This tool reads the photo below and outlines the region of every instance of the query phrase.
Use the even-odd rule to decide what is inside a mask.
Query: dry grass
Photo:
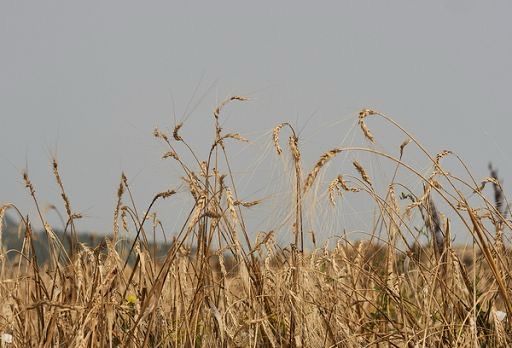
[[[510,344],[511,286],[508,207],[496,170],[480,185],[468,172],[469,181],[444,171],[441,160],[445,157],[459,158],[449,150],[432,156],[414,137],[385,115],[369,109],[362,110],[358,119],[364,138],[372,143],[371,148],[359,147],[336,148],[323,154],[304,179],[298,133],[287,123],[281,123],[271,132],[277,155],[288,156],[293,180],[291,210],[284,221],[278,221],[275,226],[286,225],[294,233],[293,242],[284,248],[275,242],[277,230],[259,234],[254,242],[244,219],[246,210],[266,200],[243,201],[238,196],[224,140],[247,141],[237,133],[224,134],[219,124],[223,107],[233,101],[246,101],[244,97],[236,96],[227,99],[214,109],[215,136],[207,157],[200,161],[192,151],[193,163],[185,163],[176,148],[180,142],[188,152],[192,148],[178,132],[183,125],[177,124],[171,136],[157,129],[153,134],[167,147],[162,158],[174,161],[183,171],[183,180],[192,201],[189,212],[165,257],[157,259],[148,242],[148,234],[154,232],[159,222],[152,209],[158,200],[173,198],[177,191],[169,190],[157,193],[141,215],[134,205],[126,176],[122,174],[115,208],[112,236],[95,250],[77,243],[74,222],[81,215],[73,211],[54,159],[52,166],[67,214],[66,233],[70,238],[72,247],[66,251],[39,208],[36,191],[26,172],[23,177],[48,237],[51,261],[41,266],[34,253],[32,224],[13,204],[0,205],[0,228],[6,209],[18,214],[24,238],[23,248],[13,263],[8,261],[5,248],[1,248],[0,291],[1,298],[0,327],[5,346],[28,347],[143,347],[261,347],[359,347],[372,346],[417,347],[451,346],[455,347],[506,346]],[[343,236],[321,248],[304,249],[303,215],[308,199],[318,192],[326,192],[333,206],[348,190],[355,195],[367,195],[379,211],[374,228],[368,231],[368,240],[355,242]],[[325,188],[317,179],[328,163],[345,154],[354,155],[365,152],[390,162],[396,170],[380,195],[374,177],[355,159],[353,164],[361,179],[347,175],[336,175]],[[370,116],[383,120],[403,133],[407,140],[401,144],[399,159],[375,149],[378,142],[364,121]],[[426,176],[403,159],[405,146],[417,148],[430,163],[431,171]],[[458,249],[451,244],[453,219],[473,237],[474,244]],[[419,193],[396,181],[398,172],[408,172],[424,185]],[[421,246],[416,240],[414,213],[421,216],[429,242]],[[128,232],[137,236],[128,251],[119,248],[117,242]],[[285,128],[290,131],[288,152],[280,147],[279,137]],[[493,183],[495,201],[489,200],[483,190],[486,182]],[[309,190],[316,181],[319,190]],[[406,193],[397,197],[397,189]],[[13,335],[9,344],[5,335]],[[313,198],[315,204],[325,204]]]

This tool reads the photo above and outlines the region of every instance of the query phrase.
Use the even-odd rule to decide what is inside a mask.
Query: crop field
[[[194,141],[182,135],[182,123],[169,130],[155,129],[153,135],[162,146],[161,158],[181,170],[181,182],[169,183],[170,190],[162,190],[143,206],[135,206],[127,175],[121,174],[110,234],[96,247],[77,241],[79,212],[74,211],[65,189],[66,180],[59,175],[60,163],[55,159],[51,165],[63,203],[65,227],[60,236],[48,221],[28,172],[23,173],[23,182],[39,214],[28,216],[13,204],[0,201],[0,228],[7,215],[17,218],[21,250],[0,249],[0,331],[4,347],[505,347],[511,345],[512,292],[509,205],[496,169],[490,165],[489,177],[474,177],[463,159],[449,150],[431,154],[411,133],[387,115],[365,108],[353,120],[363,145],[318,149],[318,158],[311,162],[303,160],[300,133],[289,123],[281,123],[268,133],[268,143],[288,186],[278,219],[265,216],[266,197],[250,200],[240,196],[230,150],[248,141],[243,134],[223,131],[223,111],[232,104],[245,102],[247,98],[233,95],[215,108],[210,116],[212,140],[204,159],[193,149]],[[325,241],[326,231],[316,230],[310,222],[312,213],[320,219],[329,211],[343,208],[349,200],[363,200],[373,211],[363,226],[354,226],[365,238],[353,238],[341,228]],[[155,232],[164,228],[158,218],[158,202],[177,198],[186,195],[191,203],[177,230],[168,232],[172,239],[164,253],[156,253],[151,241]],[[395,148],[388,153],[380,148],[376,127],[391,127],[400,137]],[[34,245],[36,232],[30,222],[37,220],[43,227],[49,258],[44,262],[38,261]],[[258,219],[275,221],[275,228],[254,232],[246,216],[260,211]],[[367,158],[376,158],[388,168],[386,176],[377,177],[368,167]],[[334,174],[332,164],[344,157],[344,171]],[[468,235],[465,243],[454,242],[454,233]],[[290,237],[285,244],[278,236],[286,233]]]

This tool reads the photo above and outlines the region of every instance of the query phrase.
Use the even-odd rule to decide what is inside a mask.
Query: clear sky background
[[[268,142],[270,130],[279,122],[290,121],[300,129],[308,168],[320,153],[338,143],[344,132],[355,124],[358,111],[364,107],[374,108],[390,115],[411,131],[434,152],[449,148],[461,154],[479,177],[487,175],[487,165],[490,160],[498,167],[507,187],[512,176],[510,137],[511,132],[512,30],[510,1],[310,1],[122,1],[0,1],[0,202],[13,202],[25,213],[33,213],[33,207],[21,179],[21,171],[27,166],[41,203],[61,204],[50,166],[51,155],[57,155],[65,185],[75,209],[87,217],[79,223],[82,229],[109,231],[121,171],[125,171],[133,187],[137,202],[142,210],[155,193],[177,185],[178,171],[174,166],[159,159],[164,149],[152,136],[153,127],[172,128],[176,121],[185,121],[183,135],[198,148],[210,145],[212,110],[219,101],[232,94],[248,95],[252,99],[249,103],[226,110],[225,129],[239,132],[255,141]],[[371,128],[380,139],[390,136],[382,122],[373,122]],[[245,192],[258,192],[258,188],[248,185]]]

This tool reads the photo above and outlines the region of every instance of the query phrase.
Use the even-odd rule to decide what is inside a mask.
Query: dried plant
[[[326,165],[328,161],[342,151],[341,149],[337,148],[330,150],[323,154],[317,162],[312,170],[307,177],[306,181],[304,185],[304,192],[305,192],[311,187],[317,176],[322,167]]]
[[[278,124],[273,130],[273,142],[277,153],[279,156],[282,152],[282,148],[280,147],[279,140],[279,135],[281,130],[285,124],[286,123],[280,123],[282,124]]]
[[[364,181],[369,185],[372,186],[372,184],[369,176],[362,165],[356,160],[354,160],[353,163],[354,166],[361,176]]]
[[[363,109],[359,114],[359,118],[358,122],[365,136],[370,142],[374,142],[374,137],[373,135],[368,128],[365,122],[365,118],[371,115],[373,115],[376,113],[372,110],[368,109]]]
[[[158,191],[144,207],[136,206],[126,175],[122,174],[115,201],[112,233],[96,246],[66,243],[65,231],[49,224],[27,172],[23,172],[23,181],[36,209],[42,233],[35,232],[31,220],[12,203],[0,203],[0,295],[3,301],[0,314],[1,345],[17,347],[147,347],[255,347],[351,347],[374,346],[412,347],[471,346],[504,347],[512,345],[510,329],[512,310],[511,296],[510,221],[506,219],[508,207],[504,189],[494,167],[490,166],[491,175],[478,185],[461,159],[462,173],[443,171],[441,160],[450,154],[450,159],[460,158],[449,150],[433,155],[390,117],[369,109],[362,110],[357,120],[366,140],[375,141],[365,122],[367,117],[382,118],[405,136],[398,158],[370,147],[343,147],[343,153],[355,158],[361,151],[393,165],[392,175],[374,175],[374,182],[357,159],[352,162],[361,179],[339,175],[325,185],[317,177],[326,164],[340,160],[340,147],[323,153],[304,179],[302,173],[303,158],[297,132],[287,123],[281,123],[272,131],[272,141],[286,175],[293,179],[274,196],[290,202],[270,207],[283,210],[283,214],[267,215],[270,199],[241,198],[228,150],[247,140],[237,133],[224,133],[219,122],[224,105],[247,98],[234,96],[214,108],[214,136],[203,159],[179,134],[182,123],[178,123],[171,136],[155,128],[154,135],[165,147],[163,158],[173,158],[172,164],[182,171],[183,183],[177,190]],[[368,238],[356,241],[329,224],[328,217],[349,213],[351,199],[364,200],[373,215],[358,227]],[[178,199],[188,212],[173,231],[167,231],[157,207],[162,199]],[[57,161],[51,163],[70,227],[81,215],[73,210],[64,186]],[[158,229],[174,237],[159,253],[150,241]],[[256,231],[245,215],[254,214],[267,224],[275,222],[270,231]],[[19,248],[11,251],[12,216],[4,223],[8,212],[17,217]],[[453,236],[465,233],[471,237],[468,248],[451,244]],[[411,141],[422,157],[411,161],[404,149]],[[289,131],[286,155],[278,140],[283,131]],[[311,233],[312,249],[304,242],[303,229]],[[342,199],[350,204],[335,206],[336,197],[353,191]],[[484,190],[485,183],[493,184],[493,197]],[[427,175],[424,166],[412,166],[422,160],[428,161]],[[46,262],[41,256],[42,244],[48,250]],[[329,199],[316,199],[326,193]],[[324,235],[338,235],[325,240]]]
[[[179,132],[181,128],[183,125],[183,123],[179,123],[174,127],[173,134],[173,138],[177,141],[182,141],[183,139],[179,134]]]

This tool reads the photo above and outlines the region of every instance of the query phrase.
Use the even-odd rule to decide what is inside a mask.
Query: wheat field
[[[247,140],[239,133],[224,133],[220,121],[225,107],[232,103],[247,101],[246,97],[232,96],[215,108],[211,117],[214,136],[206,158],[201,158],[181,133],[182,124],[167,132],[156,128],[153,135],[165,148],[162,160],[171,161],[182,171],[182,182],[171,184],[182,188],[162,191],[143,207],[134,206],[126,174],[121,174],[111,234],[95,249],[76,241],[76,222],[83,216],[73,210],[60,174],[57,159],[51,164],[66,214],[65,231],[71,242],[67,248],[48,222],[28,173],[23,174],[24,183],[37,209],[37,218],[44,227],[50,259],[44,263],[38,262],[34,248],[34,232],[30,219],[13,204],[6,203],[0,206],[0,222],[7,212],[18,217],[23,247],[13,259],[6,256],[10,252],[2,244],[0,278],[0,331],[4,347],[507,347],[512,341],[510,316],[512,309],[509,206],[495,169],[485,178],[474,178],[458,155],[450,151],[430,153],[414,136],[385,114],[366,108],[354,117],[361,138],[368,146],[336,147],[325,151],[314,164],[303,162],[300,137],[290,123],[279,123],[268,135],[276,160],[283,162],[290,185],[289,203],[275,229],[255,234],[246,222],[246,213],[266,200],[244,201],[239,195],[227,149]],[[371,229],[364,227],[367,238],[356,240],[342,235],[320,244],[320,232],[305,227],[311,203],[325,210],[340,206],[340,201],[362,196],[378,209]],[[173,200],[177,194],[188,195],[193,203],[165,255],[156,255],[149,241],[159,223],[154,210],[160,200]],[[371,123],[378,119],[401,134],[400,145],[393,154],[379,150]],[[384,160],[393,169],[385,186],[367,168],[362,153]],[[345,172],[327,177],[326,168],[341,157],[354,156]],[[406,152],[413,148],[428,162],[427,171],[410,163]],[[470,242],[463,246],[453,244],[454,225],[468,235]],[[411,187],[397,179],[405,172],[421,184]],[[287,244],[278,243],[276,234],[284,229],[292,236]],[[444,170],[445,160],[457,163],[461,173]],[[134,236],[127,248],[119,243],[127,234]],[[418,220],[424,228],[417,232]],[[421,231],[425,239],[416,238]]]

